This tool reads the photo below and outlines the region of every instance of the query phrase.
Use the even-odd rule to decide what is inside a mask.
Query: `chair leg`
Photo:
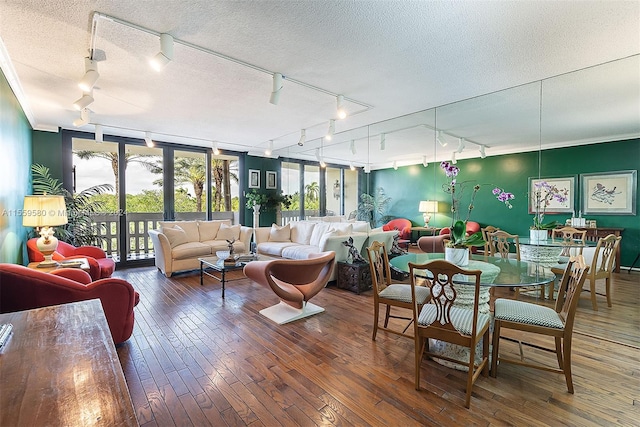
[[[497,365],[499,352],[500,332],[501,324],[500,320],[496,320],[494,324],[494,328],[493,332],[492,343],[493,349],[492,347],[491,364],[490,375],[495,378],[497,375]]]
[[[611,296],[610,289],[611,281],[611,277],[608,277],[604,280],[606,280],[606,295],[607,303],[608,307],[612,307]]]
[[[559,368],[564,371],[564,361],[562,343],[562,338],[560,337],[555,337],[555,344],[556,352],[558,363]]]
[[[429,338],[425,338],[418,335],[414,338],[415,348],[415,389],[420,391],[420,370],[422,362],[422,356],[424,353],[425,342]]]
[[[465,406],[467,409],[470,408],[470,403],[471,393],[473,385],[473,380],[475,372],[474,367],[476,345],[470,347],[467,380],[466,389]]]
[[[568,391],[569,393],[574,394],[574,389],[572,380],[571,365],[571,339],[563,339],[564,366],[563,370],[565,375]]]
[[[386,307],[386,312],[384,322],[384,328],[387,328],[388,326],[389,319],[390,315],[390,312],[391,306],[387,304]]]
[[[374,309],[374,323],[373,330],[372,341],[375,341],[376,339],[377,332],[378,328],[379,316],[379,305],[380,304],[376,303]]]
[[[521,288],[517,287],[515,289],[515,300],[518,300],[520,291],[520,289]]]
[[[596,278],[590,279],[590,291],[591,297],[592,307],[594,311],[598,311],[596,297],[596,279],[594,279]]]
[[[487,361],[484,365],[482,372],[483,377],[487,377],[489,373],[489,343],[490,335],[488,327],[487,330],[484,335],[483,338],[483,360],[486,359]]]

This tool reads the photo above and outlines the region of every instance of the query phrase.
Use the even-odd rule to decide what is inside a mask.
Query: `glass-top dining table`
[[[574,249],[582,249],[585,247],[595,246],[597,242],[574,240],[553,239],[539,240],[535,240],[525,237],[520,237],[519,242],[521,258],[526,261],[538,263],[545,267],[551,267],[557,265],[560,259],[565,255],[565,258],[569,258],[566,255]]]

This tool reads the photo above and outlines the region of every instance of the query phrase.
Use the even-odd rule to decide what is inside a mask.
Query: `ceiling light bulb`
[[[218,145],[219,144],[215,141],[213,141],[212,150],[213,154],[216,155],[220,155],[220,151]]]
[[[94,131],[95,137],[95,141],[98,143],[102,143],[104,140],[103,129],[102,125],[96,124],[95,127]]]
[[[155,144],[153,140],[152,139],[151,134],[150,132],[146,132],[145,135],[145,142],[147,146],[148,147],[150,148],[155,146]]]
[[[94,99],[92,95],[92,90],[88,92],[83,92],[83,93],[82,97],[77,100],[73,103],[73,107],[77,110],[82,110],[82,109],[87,107],[92,103],[94,102]]]
[[[325,168],[326,166],[326,164],[322,158],[321,158],[320,162],[320,166],[321,168]]]
[[[364,168],[364,172],[368,174],[369,172],[370,174],[371,170],[369,163],[365,164]]]
[[[344,100],[344,96],[342,95],[338,95],[337,98],[337,118],[342,119],[346,118],[347,114],[347,113],[343,105]]]
[[[280,95],[283,87],[283,75],[280,73],[273,73],[273,85],[271,94],[270,99],[270,104],[277,105],[279,102]]]
[[[427,156],[425,156],[427,155],[423,156],[423,160],[422,163],[424,167],[427,167],[429,164],[427,160]]]
[[[386,134],[382,133],[381,133],[380,138],[380,149],[381,151],[385,150],[386,146]]]
[[[398,166],[396,161],[394,161],[393,164],[393,169],[396,170],[398,169]]]
[[[355,167],[352,161],[351,163],[350,161],[349,166],[351,171],[355,171]]]
[[[456,164],[457,164],[456,156],[456,152],[454,150],[453,154],[452,152],[451,163],[455,165]]]
[[[439,131],[438,130],[436,139],[439,144],[443,147],[445,147],[447,144],[447,142],[442,140],[441,138],[442,136],[442,131]]]
[[[85,61],[85,73],[80,81],[78,85],[80,89],[84,92],[90,92],[99,78],[99,74],[97,70],[97,62],[93,60],[86,56]]]
[[[325,137],[325,139],[330,141],[335,132],[335,121],[334,119],[330,119],[327,133]]]
[[[268,143],[267,147],[264,152],[266,156],[270,156],[272,154],[273,148],[273,140],[269,140]]]
[[[80,111],[80,118],[77,119],[73,121],[73,125],[76,127],[80,127],[85,125],[89,123],[90,119],[90,111],[86,108],[85,108]]]
[[[304,146],[304,144],[306,140],[306,131],[305,129],[301,129],[301,135],[299,140],[298,143],[299,146]]]
[[[161,71],[167,64],[173,60],[174,46],[174,40],[172,36],[168,34],[160,34],[160,41],[161,49],[159,53],[149,60],[150,66],[156,71]]]
[[[355,140],[351,140],[350,145],[350,149],[353,155],[355,155],[357,151],[356,148],[355,144]]]
[[[479,149],[481,158],[483,159],[486,158],[486,154],[485,147],[484,145],[481,145]]]

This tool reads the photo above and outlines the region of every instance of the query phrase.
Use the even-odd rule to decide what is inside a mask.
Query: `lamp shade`
[[[30,196],[25,196],[23,208],[23,226],[30,227],[47,227],[63,225],[68,223],[65,200],[63,196],[53,195],[32,195]]]
[[[426,200],[428,201],[420,201],[419,206],[419,212],[423,212],[428,213],[437,212],[438,210],[438,202],[436,201],[432,201]]]

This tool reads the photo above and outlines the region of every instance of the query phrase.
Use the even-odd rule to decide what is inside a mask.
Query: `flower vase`
[[[450,262],[460,267],[464,267],[468,266],[469,262],[469,248],[455,248],[445,247],[445,260]]]
[[[548,237],[548,233],[547,230],[544,230],[530,229],[530,243],[538,243],[546,241]]]

